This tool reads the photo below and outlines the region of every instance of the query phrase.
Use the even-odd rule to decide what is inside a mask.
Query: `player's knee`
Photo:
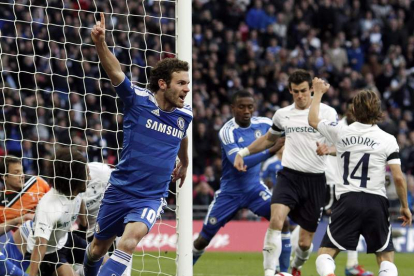
[[[98,260],[105,255],[107,251],[105,247],[93,242],[89,245],[89,255],[92,260]]]
[[[298,243],[299,248],[303,251],[306,251],[310,249],[312,243],[310,242],[312,241],[304,240],[299,240]]]
[[[118,249],[126,253],[131,254],[134,252],[137,245],[141,239],[134,238],[130,237],[132,238],[122,238],[118,244]]]
[[[274,216],[273,214],[270,220],[270,228],[274,230],[278,230],[281,231],[283,227],[284,223],[284,218],[276,214]]]
[[[209,245],[209,241],[208,241],[204,238],[202,236],[198,236],[198,237],[194,242],[194,248],[198,250],[203,250]]]

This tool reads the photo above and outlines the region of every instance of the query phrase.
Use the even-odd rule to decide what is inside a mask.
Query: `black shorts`
[[[356,250],[360,235],[364,237],[367,244],[367,253],[394,251],[394,248],[391,235],[392,231],[389,221],[388,200],[383,196],[360,192],[350,192],[341,195],[340,199],[334,204],[330,222],[328,226],[327,231],[321,243],[321,247],[336,248],[342,250]]]
[[[326,211],[332,209],[333,204],[338,200],[336,200],[335,191],[335,184],[327,184],[326,187],[325,198],[325,202],[324,211]]]
[[[313,174],[296,171],[285,167],[278,173],[277,184],[273,192],[271,204],[279,203],[289,207],[290,209],[289,217],[304,229],[310,232],[315,232],[321,217],[324,205],[326,180],[324,173]]]
[[[87,244],[86,240],[71,232],[68,232],[68,239],[64,247],[57,251],[49,254],[46,254],[40,266],[41,275],[51,275],[61,266],[66,263],[73,264],[82,264],[83,262],[85,251]]]

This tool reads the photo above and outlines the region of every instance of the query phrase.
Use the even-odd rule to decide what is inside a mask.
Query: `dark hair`
[[[2,158],[2,160],[0,162],[0,175],[5,176],[8,172],[9,170],[9,166],[12,164],[20,164],[22,163],[21,159],[15,156],[9,155]]]
[[[56,151],[55,159],[49,168],[49,174],[52,178],[53,187],[60,193],[70,197],[81,185],[85,185],[85,182],[88,178],[86,166],[86,158],[78,151],[73,149],[67,148],[61,148]]]
[[[383,114],[381,108],[381,102],[377,94],[370,90],[362,90],[357,93],[352,102],[353,104],[352,114],[357,121],[364,124],[375,124],[382,120]]]
[[[243,90],[236,92],[231,96],[231,104],[235,104],[238,98],[247,98],[247,97],[255,99],[254,98],[254,97],[250,92]]]
[[[189,71],[189,67],[188,62],[184,61],[174,58],[167,58],[160,61],[152,68],[150,76],[149,85],[149,89],[155,94],[160,88],[157,82],[162,78],[167,84],[169,86],[171,82],[173,72]]]
[[[312,86],[312,79],[311,75],[308,71],[301,69],[297,69],[299,70],[295,70],[292,74],[291,73],[288,79],[288,87],[290,91],[292,89],[291,85],[292,83],[298,85],[304,82],[308,82],[310,89]]]

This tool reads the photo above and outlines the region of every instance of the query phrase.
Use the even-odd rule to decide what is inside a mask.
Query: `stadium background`
[[[215,190],[219,188],[221,169],[220,150],[217,134],[222,125],[231,117],[230,94],[245,88],[255,96],[258,115],[271,117],[278,108],[288,105],[292,101],[287,89],[287,76],[295,68],[307,69],[329,81],[332,88],[324,100],[343,116],[347,100],[359,89],[368,88],[378,92],[381,96],[385,115],[380,127],[396,137],[399,143],[403,170],[407,177],[411,208],[413,208],[414,184],[414,19],[411,15],[414,10],[414,2],[407,0],[335,1],[251,0],[195,0],[193,4],[193,71],[194,147],[193,151],[194,171],[193,180],[194,190],[195,218],[202,218]],[[148,75],[148,66],[152,66],[161,57],[174,57],[174,20],[174,2],[140,1],[76,1],[48,0],[48,8],[43,8],[44,1],[0,0],[1,62],[2,88],[0,126],[0,154],[10,153],[22,157],[26,174],[43,174],[44,160],[52,158],[52,143],[73,144],[86,153],[89,161],[104,161],[115,165],[122,145],[122,116],[118,113],[122,108],[122,102],[117,100],[108,80],[98,80],[106,75],[97,66],[97,59],[89,33],[95,21],[94,11],[112,12],[113,30],[107,37],[108,45],[113,45],[127,75],[140,85],[145,85]],[[243,220],[258,220],[248,212],[242,212],[236,217]],[[399,208],[395,193],[389,193],[395,211]],[[169,203],[174,205],[174,199],[170,198]]]

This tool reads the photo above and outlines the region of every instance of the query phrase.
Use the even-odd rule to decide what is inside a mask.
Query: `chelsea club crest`
[[[183,130],[184,130],[185,122],[183,118],[181,117],[180,116],[177,120],[177,124],[180,129]]]
[[[255,133],[255,135],[256,139],[262,136],[262,134],[260,130],[256,130]]]

